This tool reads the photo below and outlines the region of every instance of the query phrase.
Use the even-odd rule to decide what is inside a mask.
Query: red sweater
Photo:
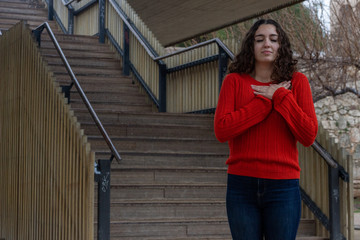
[[[292,86],[291,91],[281,87],[275,92],[272,101],[260,95],[255,95],[251,85],[267,85],[271,83],[261,83],[246,74],[231,73],[226,76],[223,82],[215,115],[214,126],[216,138],[221,142],[228,141],[230,151],[230,155],[227,161],[229,174],[271,179],[298,179],[300,175],[300,169],[298,159],[297,140],[305,146],[310,146],[314,141],[317,134],[318,126],[310,87],[306,76],[300,73],[294,73],[292,80]]]

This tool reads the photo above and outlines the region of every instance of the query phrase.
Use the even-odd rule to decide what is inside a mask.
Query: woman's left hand
[[[291,86],[291,81],[287,81],[277,84],[271,84],[268,86],[263,86],[251,85],[252,89],[254,90],[254,94],[263,96],[269,99],[272,99],[273,95],[277,89],[283,87],[287,89],[289,89]]]

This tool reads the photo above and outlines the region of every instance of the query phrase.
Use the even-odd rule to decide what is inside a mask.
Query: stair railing
[[[121,158],[113,143],[100,120],[87,97],[75,75],[56,38],[51,28],[47,22],[45,22],[33,30],[33,34],[38,42],[39,46],[41,45],[41,35],[44,29],[46,29],[49,36],[57,51],[60,56],[65,67],[72,81],[72,83],[68,86],[62,87],[63,91],[70,91],[64,94],[69,96],[71,88],[74,84],[83,102],[87,108],[98,129],[101,133],[111,152],[111,159],[99,160],[93,164],[95,164],[95,179],[98,183],[98,239],[110,239],[110,175],[111,163],[114,158],[120,163]]]
[[[340,188],[339,179],[341,178],[344,182],[349,183],[350,178],[347,172],[319,142],[315,140],[315,141],[312,145],[312,147],[322,158],[328,166],[328,182],[329,194],[328,198],[329,204],[329,219],[311,199],[302,188],[301,193],[303,201],[329,232],[330,234],[330,240],[344,240],[346,239],[341,232],[341,224],[340,199]]]
[[[166,78],[167,74],[181,70],[186,68],[190,68],[198,65],[219,60],[219,71],[218,84],[220,89],[222,82],[227,70],[228,59],[234,59],[234,55],[228,47],[219,39],[215,38],[169,54],[163,56],[159,56],[146,39],[126,15],[116,1],[112,0],[108,1],[115,10],[122,20],[124,24],[124,37],[125,35],[123,50],[108,30],[106,32],[107,36],[111,42],[123,58],[123,70],[124,74],[128,74],[130,69],[134,75],[148,94],[158,108],[160,112],[167,112],[166,102],[167,104],[166,87]],[[129,56],[129,41],[128,37],[131,32],[138,41],[144,48],[150,58],[158,64],[159,72],[159,95],[158,99],[143,79],[131,62]],[[198,48],[211,45],[215,43],[218,47],[218,54],[193,62],[172,68],[168,68],[163,60],[167,58],[191,51]],[[211,112],[215,109],[206,109],[205,110],[201,110],[198,112]]]
[[[158,108],[160,112],[166,112],[166,74],[214,61],[219,60],[219,90],[221,86],[223,77],[225,76],[229,59],[234,59],[234,55],[222,41],[216,38],[192,46],[172,53],[161,56],[155,51],[151,45],[141,33],[115,0],[107,0],[115,10],[123,22],[123,48],[116,40],[108,29],[104,30],[109,40],[122,57],[123,61],[123,73],[127,75],[131,72],[138,80],[147,93]],[[328,180],[329,194],[328,198],[329,206],[329,219],[312,200],[302,188],[301,193],[303,201],[320,221],[330,233],[330,240],[341,240],[346,239],[341,232],[340,223],[340,201],[339,178],[349,184],[350,179],[349,175],[341,165],[316,141],[312,146],[314,149],[328,165]],[[153,92],[131,61],[129,56],[130,54],[129,37],[130,33],[134,36],[150,58],[150,59],[158,64],[159,72],[159,79],[158,98]],[[190,62],[170,68],[167,67],[164,61],[168,58],[199,48],[215,43],[218,47],[218,54],[195,61]],[[105,0],[100,0],[99,4],[100,15],[99,22],[105,15],[102,5]],[[215,108],[196,111],[198,113],[213,113]],[[98,1],[90,1],[88,4],[77,11],[84,10],[86,6],[95,4]],[[102,35],[103,24],[99,23],[99,35]]]

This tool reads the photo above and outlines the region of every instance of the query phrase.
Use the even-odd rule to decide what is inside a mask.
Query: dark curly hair
[[[254,23],[254,24],[247,33],[244,40],[243,39],[241,50],[230,65],[229,70],[230,73],[244,73],[249,74],[254,71],[255,65],[254,46],[255,34],[260,25],[265,24],[270,24],[275,26],[278,36],[279,46],[277,58],[275,60],[274,68],[271,77],[272,80],[278,83],[291,80],[294,72],[296,71],[297,60],[293,59],[293,53],[291,49],[291,45],[289,39],[284,31],[279,24],[275,21],[271,19],[261,19]]]

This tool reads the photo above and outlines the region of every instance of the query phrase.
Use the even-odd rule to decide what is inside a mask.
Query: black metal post
[[[166,97],[167,99],[166,92],[166,75],[167,73],[166,64],[161,61],[160,60],[158,64],[159,66],[159,112],[166,112]]]
[[[105,0],[99,0],[99,42],[101,43],[105,43]]]
[[[130,31],[126,24],[124,22],[123,27],[124,40],[123,55],[123,74],[127,76],[130,74],[130,66],[129,49],[129,37]]]
[[[72,35],[74,32],[74,10],[70,8],[68,10],[68,34]]]
[[[343,238],[341,233],[340,224],[340,203],[339,182],[339,172],[338,168],[334,168],[330,166],[328,166],[329,176],[329,194],[330,224],[330,240],[342,240]]]
[[[111,160],[98,160],[98,170],[100,171],[100,175],[98,177],[98,240],[110,240],[110,172]]]
[[[53,4],[53,0],[49,0],[48,3],[48,20],[53,20],[54,12]]]
[[[222,84],[222,82],[225,76],[227,71],[228,61],[228,56],[224,50],[220,47],[219,48],[219,91],[220,91]]]

